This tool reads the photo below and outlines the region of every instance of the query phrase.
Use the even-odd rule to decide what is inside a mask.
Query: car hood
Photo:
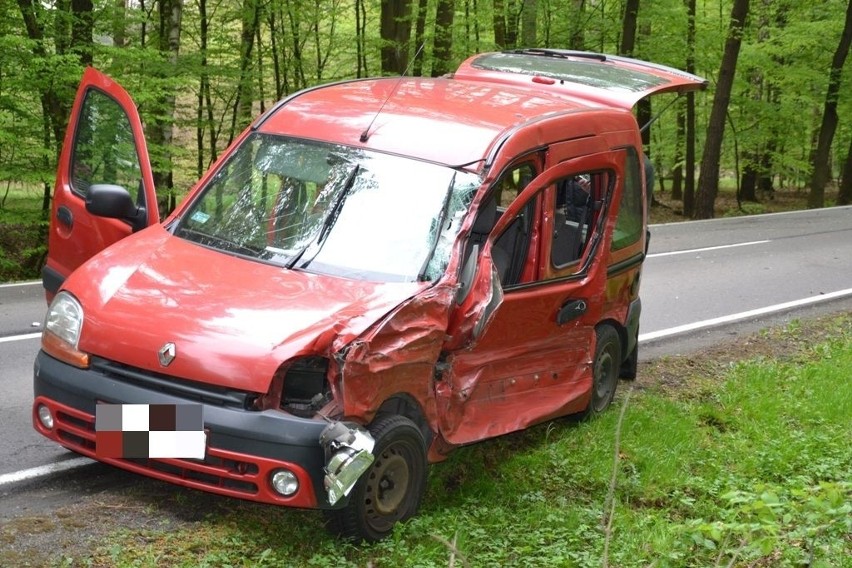
[[[171,235],[161,226],[156,226],[121,241],[90,260],[69,278],[64,288],[79,298],[85,317],[79,348],[85,352],[149,371],[230,388],[265,393],[276,369],[290,358],[304,354],[325,354],[349,342],[388,312],[429,285],[422,283],[374,283],[289,270],[211,250]],[[168,367],[161,366],[157,353],[166,343],[175,343],[176,357]]]

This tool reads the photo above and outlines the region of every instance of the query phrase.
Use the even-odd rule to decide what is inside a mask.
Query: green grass
[[[682,386],[675,393],[654,387],[633,391],[623,419],[607,561],[610,566],[785,566],[852,567],[852,329],[852,315],[833,321],[831,338],[784,362],[762,359],[731,365],[711,389],[706,379]],[[399,528],[389,540],[373,546],[358,547],[336,541],[323,532],[321,515],[225,500],[202,520],[162,529],[114,530],[88,558],[65,558],[59,563],[129,566],[500,566],[602,566],[606,544],[605,511],[621,405],[630,386],[625,382],[615,408],[589,424],[560,421],[456,451],[448,461],[433,467],[426,499],[420,515]],[[181,510],[195,494],[177,491],[176,497],[155,506],[161,514]]]

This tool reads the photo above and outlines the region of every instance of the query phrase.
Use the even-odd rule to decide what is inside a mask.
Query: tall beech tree
[[[173,141],[176,101],[176,90],[171,80],[178,70],[178,57],[180,49],[181,25],[183,10],[183,0],[158,0],[157,54],[152,72],[160,81],[159,93],[154,103],[155,109],[152,120],[148,127],[146,134],[152,145],[152,162],[154,183],[158,193],[160,211],[163,216],[172,211],[176,204],[176,196],[174,192]]]
[[[381,69],[383,74],[403,74],[408,65],[408,51],[411,32],[411,0],[381,0],[380,30],[381,40]]]
[[[449,72],[452,68],[451,65],[454,11],[454,0],[438,0],[434,30],[432,76],[437,77]]]
[[[734,0],[727,37],[707,129],[704,150],[701,163],[696,207],[693,216],[696,220],[714,218],[714,209],[719,183],[720,159],[726,119],[744,28],[749,6],[749,0]]]
[[[824,206],[825,187],[830,177],[829,154],[838,122],[837,108],[841,82],[841,73],[852,42],[852,0],[847,3],[845,24],[839,43],[833,57],[829,74],[828,84],[821,124],[818,131],[817,144],[812,159],[812,174],[810,182],[810,192],[808,198],[808,207],[816,208]]]

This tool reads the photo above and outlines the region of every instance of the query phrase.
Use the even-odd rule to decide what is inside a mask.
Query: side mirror
[[[129,193],[124,187],[111,184],[92,184],[86,193],[85,204],[86,210],[91,214],[102,217],[119,219],[130,222],[135,232],[147,226],[147,213],[145,208],[135,204]]]

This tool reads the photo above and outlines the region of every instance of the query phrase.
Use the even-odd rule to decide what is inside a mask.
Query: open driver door
[[[141,121],[136,106],[125,90],[107,76],[92,68],[87,68],[78,87],[57,169],[49,231],[47,262],[42,271],[42,279],[48,300],[58,291],[67,277],[81,264],[113,243],[143,228],[159,222],[159,217],[151,167]]]

